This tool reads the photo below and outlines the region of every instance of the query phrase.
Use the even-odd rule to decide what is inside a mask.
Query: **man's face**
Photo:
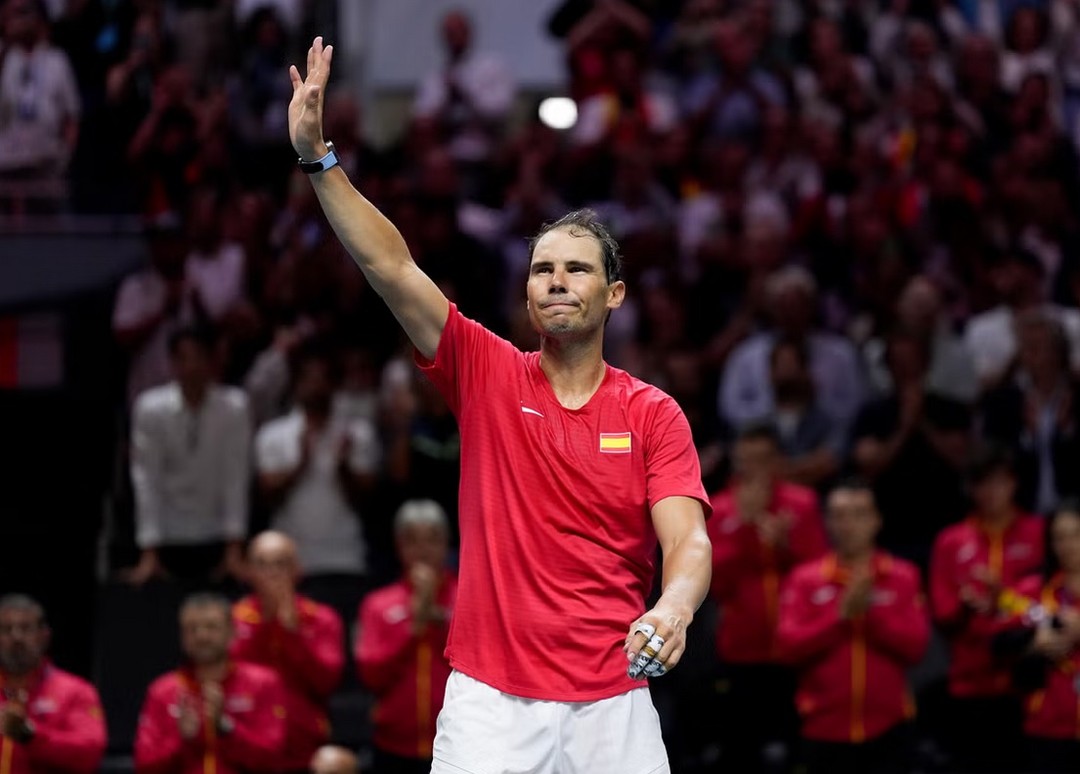
[[[443,40],[450,57],[456,60],[465,54],[470,46],[471,32],[468,20],[461,13],[451,13],[443,21]]]
[[[190,340],[185,340],[180,342],[172,358],[173,369],[177,379],[183,388],[188,389],[200,390],[208,386],[212,379],[212,364],[210,354],[199,344]]]
[[[9,674],[18,675],[28,674],[39,666],[45,654],[49,639],[49,631],[36,611],[14,608],[0,610],[0,667]]]
[[[740,478],[745,480],[763,478],[771,478],[775,476],[780,455],[773,441],[768,438],[745,438],[736,442],[732,454],[732,461],[734,473]]]
[[[993,514],[1000,513],[1012,506],[1016,487],[1016,480],[1013,474],[1005,468],[990,472],[983,480],[972,484],[972,497],[979,512]]]
[[[313,357],[302,364],[298,375],[295,389],[297,403],[306,409],[313,410],[327,409],[331,402],[334,389],[334,385],[330,370],[330,365],[324,361]]]
[[[226,606],[214,604],[203,604],[183,608],[180,615],[181,638],[183,652],[192,663],[198,666],[219,664],[226,659],[232,636],[230,612]]]
[[[544,234],[536,244],[531,263],[527,289],[529,312],[534,328],[544,336],[564,340],[582,339],[602,329],[609,311],[620,306],[625,295],[625,286],[622,280],[609,284],[604,269],[599,241],[589,233],[558,229]]]
[[[402,565],[407,569],[416,564],[423,564],[438,570],[444,566],[448,547],[448,537],[445,529],[437,524],[409,524],[397,537],[398,549]]]
[[[294,547],[288,539],[275,533],[268,533],[255,540],[252,544],[249,556],[249,565],[251,576],[251,584],[256,593],[260,595],[276,592],[284,586],[294,587],[299,575],[299,564]]]
[[[873,548],[876,536],[881,526],[881,520],[870,491],[861,489],[838,489],[830,494],[828,501],[828,510],[827,525],[834,547],[839,554],[848,556],[865,554]]]

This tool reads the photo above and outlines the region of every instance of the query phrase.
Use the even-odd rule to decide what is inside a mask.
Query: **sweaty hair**
[[[599,219],[597,214],[594,210],[586,208],[573,211],[553,222],[544,224],[538,232],[529,242],[529,259],[531,263],[536,244],[546,234],[555,230],[566,230],[574,237],[592,236],[599,245],[606,278],[609,285],[621,279],[622,275],[622,263],[618,243],[607,228]]]
[[[0,611],[11,610],[18,610],[32,613],[37,616],[39,625],[46,625],[47,623],[44,609],[42,605],[29,595],[17,593],[10,593],[0,597]]]

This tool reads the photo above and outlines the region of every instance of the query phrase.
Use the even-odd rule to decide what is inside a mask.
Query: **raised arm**
[[[402,237],[396,227],[353,187],[339,165],[310,176],[314,189],[329,222],[340,240],[374,288],[385,301],[419,352],[428,359],[433,359],[448,315],[448,301],[435,284],[414,262]],[[316,37],[308,52],[306,80],[295,66],[290,67],[293,95],[289,108],[290,139],[300,158],[309,161],[320,159],[328,152],[322,133],[323,102],[334,47],[324,45],[321,37]]]

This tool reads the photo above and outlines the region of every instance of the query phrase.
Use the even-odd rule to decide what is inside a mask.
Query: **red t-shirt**
[[[416,359],[447,400],[459,423],[462,445],[459,514],[462,547],[458,596],[446,652],[452,667],[505,693],[526,698],[561,701],[591,701],[614,696],[643,684],[629,678],[622,647],[629,625],[644,612],[644,598],[651,588],[657,543],[649,508],[669,496],[695,497],[710,512],[688,423],[673,398],[610,365],[596,394],[578,411],[562,408],[539,365],[539,353],[523,353],[452,307],[433,362]]]

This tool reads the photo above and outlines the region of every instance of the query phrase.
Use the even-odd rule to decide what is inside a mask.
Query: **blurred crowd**
[[[367,141],[357,94],[331,81],[324,125],[355,185],[400,228],[416,261],[468,315],[527,350],[539,346],[523,304],[529,235],[573,207],[593,207],[621,241],[630,295],[608,324],[605,359],[675,396],[689,418],[714,506],[716,652],[699,653],[707,679],[655,685],[678,770],[786,771],[797,762],[799,729],[821,744],[804,764],[845,771],[830,755],[867,750],[908,770],[1022,771],[1026,735],[1054,743],[1037,770],[1079,770],[1080,560],[1069,537],[1049,541],[1049,528],[1076,528],[1080,474],[1080,217],[1080,2],[1073,0],[565,0],[545,31],[560,42],[577,120],[568,130],[548,127],[515,82],[508,52],[477,50],[475,18],[449,11],[430,34],[442,62],[419,83],[404,132],[380,148]],[[397,325],[330,232],[287,139],[288,63],[300,62],[313,33],[334,37],[333,0],[4,0],[0,54],[0,211],[137,213],[145,224],[148,264],[119,285],[112,329],[129,366],[118,406],[115,571],[128,584],[168,582],[194,593],[211,586],[235,599],[259,577],[248,539],[268,528],[288,545],[283,563],[352,652],[367,631],[381,631],[393,666],[360,672],[381,707],[423,716],[391,731],[384,753],[423,760],[438,702],[439,632],[449,612],[456,539],[459,442],[453,415],[418,371]],[[823,700],[871,714],[851,672],[933,663],[926,641],[949,648],[912,702],[888,696],[885,727],[814,722]],[[393,517],[416,508],[445,518],[446,560],[399,559],[403,533]],[[863,555],[875,543],[890,569],[841,573],[844,518],[864,518]],[[908,594],[914,638],[869,636],[860,617]],[[843,600],[837,639],[805,618],[834,597]],[[214,618],[221,600],[201,598],[183,610]],[[813,673],[831,647],[846,655],[825,677]],[[1044,553],[1060,571],[1030,589],[1024,578],[1044,571]],[[820,562],[825,592],[797,570]],[[821,684],[848,680],[852,690],[823,698]],[[356,634],[357,609],[383,604]],[[1032,681],[1030,655],[1050,665]],[[869,682],[902,693],[903,679]]]

